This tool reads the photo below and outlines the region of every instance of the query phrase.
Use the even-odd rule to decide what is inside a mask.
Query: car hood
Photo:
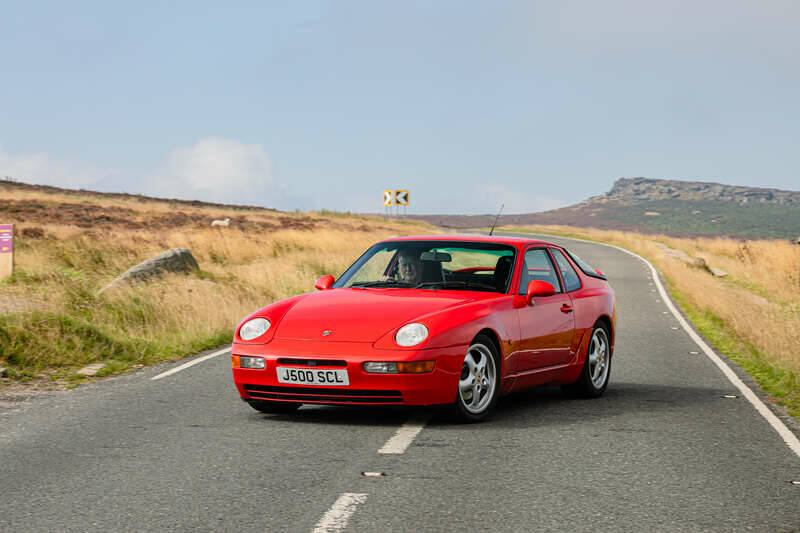
[[[447,291],[436,291],[417,289],[334,289],[309,294],[290,309],[280,321],[275,334],[275,338],[301,340],[325,340],[345,342],[374,342],[391,330],[399,327],[417,317],[441,310],[473,300],[474,297]],[[331,333],[323,335],[327,330]]]

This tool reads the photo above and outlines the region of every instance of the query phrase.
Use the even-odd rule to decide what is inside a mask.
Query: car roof
[[[546,241],[522,237],[500,236],[477,235],[465,234],[459,234],[457,235],[421,235],[394,237],[380,241],[381,242],[414,241],[451,241],[474,242],[482,242],[504,244],[520,247],[529,244],[541,244],[550,246],[561,247],[557,245]]]

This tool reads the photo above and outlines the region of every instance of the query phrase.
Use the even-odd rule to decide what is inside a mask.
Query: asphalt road
[[[240,401],[232,383],[227,353],[158,380],[150,378],[179,364],[174,363],[59,393],[50,393],[0,413],[0,531],[40,531],[355,531],[800,531],[800,484],[800,458],[694,343],[666,310],[643,263],[620,251],[594,244],[564,242],[568,247],[608,274],[618,297],[618,332],[610,387],[598,400],[569,400],[551,387],[503,398],[493,420],[477,425],[454,425],[434,411],[324,407],[305,407],[290,417],[259,414]],[[405,422],[429,418],[422,431],[407,433],[405,453],[378,453]],[[364,471],[386,473],[376,478],[361,476]]]

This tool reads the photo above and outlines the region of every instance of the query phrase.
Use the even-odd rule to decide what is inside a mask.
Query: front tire
[[[497,401],[500,387],[500,362],[496,347],[490,338],[484,335],[478,335],[469,347],[464,359],[456,393],[456,400],[453,407],[454,414],[459,421],[466,422],[477,422],[483,420],[489,416]]]
[[[260,412],[268,414],[287,414],[295,411],[303,404],[297,403],[281,402],[277,402],[262,400],[247,400],[247,403],[254,409]]]
[[[562,391],[569,396],[584,398],[596,398],[602,395],[608,385],[611,371],[611,363],[609,334],[607,326],[599,321],[594,327],[589,344],[585,361],[582,371],[578,379],[573,383],[562,387]]]

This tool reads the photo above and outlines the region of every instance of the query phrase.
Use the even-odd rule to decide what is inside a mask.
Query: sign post
[[[407,215],[407,208],[410,202],[409,197],[409,190],[395,190],[395,205],[399,206],[403,206],[404,211],[404,215]]]
[[[390,216],[391,209],[392,204],[393,206],[394,191],[392,190],[383,190],[383,203],[386,217]]]
[[[13,258],[13,225],[0,225],[0,279],[4,279],[10,276],[13,272],[14,263]]]

